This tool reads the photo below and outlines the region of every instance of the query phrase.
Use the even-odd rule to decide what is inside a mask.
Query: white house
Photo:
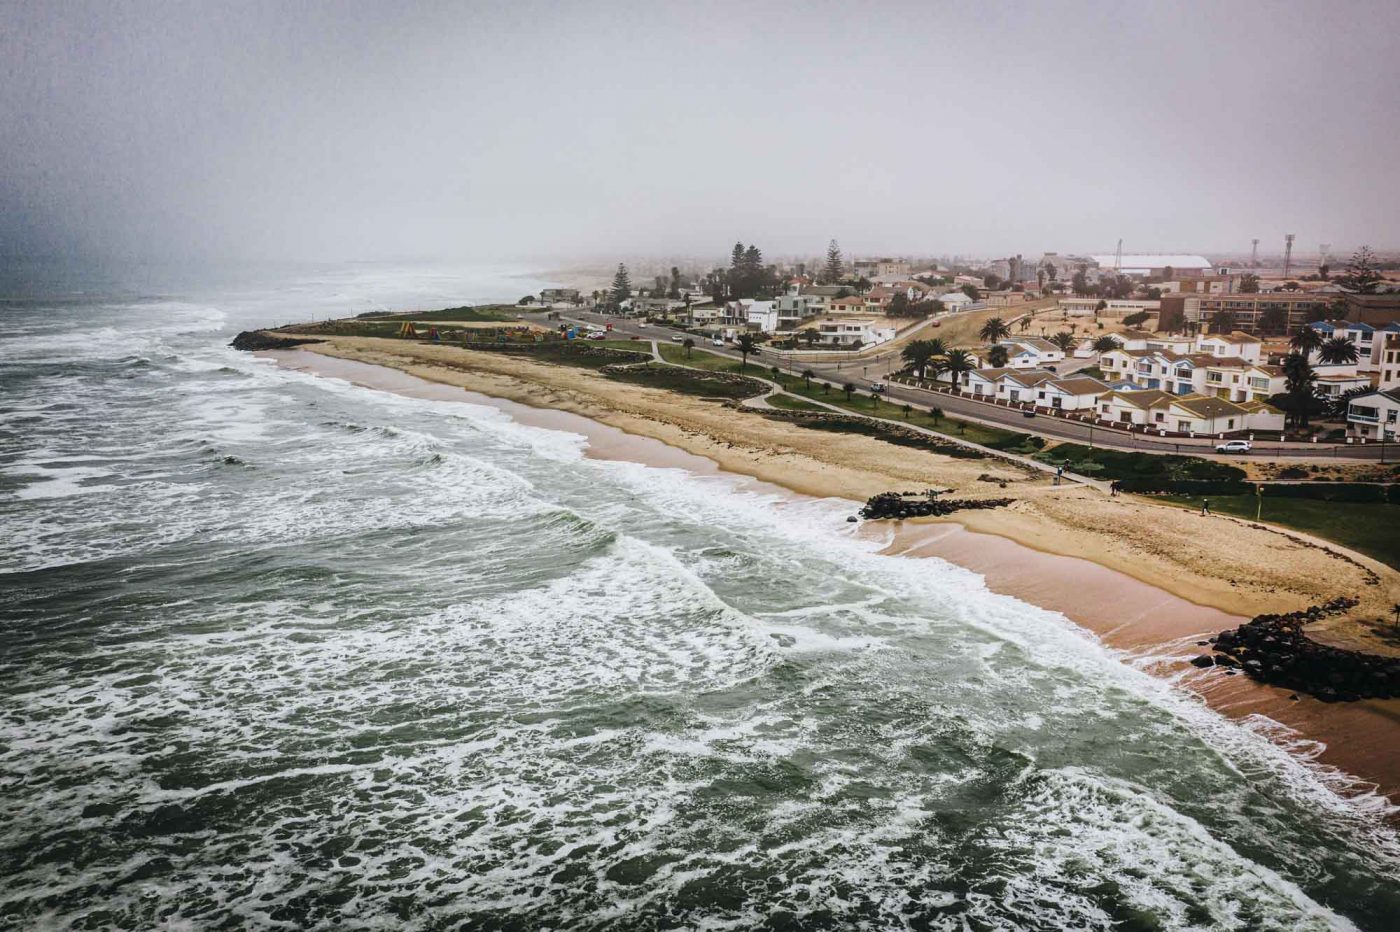
[[[1348,392],[1372,387],[1370,375],[1344,371],[1328,372],[1318,369],[1314,389],[1316,395],[1326,400],[1334,400]],[[1353,369],[1356,367],[1334,367],[1340,369]]]
[[[1240,331],[1235,331],[1229,334],[1218,334],[1202,335],[1197,338],[1196,349],[1200,352],[1221,357],[1236,357],[1252,362],[1259,362],[1262,349],[1262,341],[1258,338]]]
[[[1400,390],[1377,390],[1353,398],[1349,401],[1347,415],[1347,431],[1349,436],[1375,440],[1383,439],[1394,442],[1400,434]]]
[[[862,319],[833,319],[819,322],[817,326],[820,342],[827,345],[850,346],[867,346],[880,344],[893,339],[896,334],[896,328],[883,325],[878,321]]]
[[[1052,373],[1041,370],[1024,371],[1008,369],[997,380],[997,397],[1002,400],[1018,403],[1035,402],[1037,398],[1037,390],[1039,385],[1055,377]]]
[[[1159,390],[1113,391],[1099,398],[1096,411],[1100,419],[1122,426],[1140,426],[1161,431],[1189,434],[1215,435],[1245,431],[1282,431],[1284,424],[1283,413],[1261,401],[1252,401],[1241,404],[1217,397],[1209,397],[1198,394],[1176,395]]]
[[[1099,398],[1110,391],[1109,386],[1100,380],[1085,376],[1079,376],[1062,379],[1049,379],[1037,385],[1036,403],[1038,407],[1069,411],[1092,410],[1097,403]]]
[[[939,298],[947,311],[956,313],[966,310],[974,303],[970,297],[961,291],[950,291]]]
[[[980,368],[964,373],[962,380],[962,387],[976,397],[990,399],[996,397],[998,392],[998,381],[1002,375],[1013,370],[1005,367],[998,368]]]
[[[1379,368],[1379,349],[1384,345],[1384,337],[1387,332],[1400,332],[1400,325],[1390,324],[1380,331],[1368,324],[1358,322],[1340,321],[1334,322],[1318,321],[1307,325],[1327,339],[1341,338],[1353,343],[1357,349],[1359,368],[1364,371],[1374,371]],[[1316,365],[1317,351],[1310,351],[1309,361]]]
[[[998,344],[1007,347],[1008,357],[1008,366],[1017,369],[1027,369],[1038,368],[1064,361],[1064,352],[1055,344],[1039,337],[1020,337],[1005,340]]]

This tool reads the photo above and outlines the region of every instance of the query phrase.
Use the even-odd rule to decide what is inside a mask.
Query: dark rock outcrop
[[[1304,633],[1305,625],[1321,618],[1346,612],[1358,604],[1356,599],[1339,597],[1321,605],[1286,614],[1262,614],[1235,629],[1222,632],[1214,640],[1215,666],[1237,667],[1252,679],[1312,695],[1325,702],[1354,701],[1359,699],[1400,697],[1400,659],[1318,644]]]
[[[316,339],[280,337],[275,337],[261,331],[243,331],[238,334],[230,344],[233,349],[244,351],[255,351],[287,349],[306,344],[324,342]]]
[[[860,516],[867,519],[902,519],[931,516],[943,516],[960,511],[1004,507],[1015,500],[1008,498],[971,500],[939,499],[932,495],[922,498],[910,498],[907,493],[888,492],[872,496],[860,511]]]

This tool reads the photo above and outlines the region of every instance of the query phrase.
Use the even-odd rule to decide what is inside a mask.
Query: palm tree
[[[1229,333],[1234,329],[1235,323],[1235,312],[1227,308],[1221,308],[1214,313],[1211,318],[1209,324],[1211,332],[1216,333]]]
[[[912,406],[906,402],[901,409],[906,421],[911,414],[913,410]]]
[[[950,386],[955,387],[963,374],[977,368],[972,356],[966,349],[954,349],[947,354],[944,361],[944,367],[950,374]]]
[[[1009,357],[1009,352],[1005,346],[999,344],[991,346],[986,355],[989,366],[996,368],[1006,367]]]
[[[1027,314],[1022,316],[1018,322],[1018,327],[1020,331],[1024,333],[1031,326],[1031,315]]]
[[[1395,618],[1395,624],[1400,627],[1400,603],[1396,603],[1392,608],[1392,613]]]
[[[856,389],[855,385],[847,381],[842,387],[842,391],[846,394],[847,401],[850,402],[853,394]]]
[[[997,316],[986,321],[979,332],[979,338],[988,343],[994,343],[1006,338],[1010,335],[1010,329],[1002,319]]]
[[[745,333],[739,335],[736,341],[736,345],[741,354],[741,371],[746,369],[747,356],[755,352],[757,348],[755,340],[751,334]]]
[[[1325,341],[1321,333],[1310,326],[1304,326],[1296,332],[1290,341],[1291,348],[1305,356],[1312,352],[1321,348]]]
[[[1291,353],[1283,359],[1286,390],[1289,400],[1289,404],[1296,426],[1306,428],[1309,424],[1309,406],[1313,401],[1316,376],[1304,355],[1297,353]]]
[[[688,337],[683,340],[682,345],[685,351],[687,359],[691,357],[695,343],[694,339]]]
[[[1349,340],[1339,337],[1335,337],[1325,341],[1319,350],[1319,358],[1322,363],[1329,364],[1348,364],[1357,363],[1359,356],[1356,344]]]
[[[1106,335],[1096,339],[1092,345],[1093,350],[1097,353],[1102,354],[1117,348],[1119,344],[1118,340]]]
[[[774,365],[770,367],[769,372],[773,380],[776,382],[780,380],[781,371],[778,366]]]
[[[931,341],[925,340],[915,340],[905,346],[901,353],[901,358],[915,370],[919,379],[923,379],[926,366],[934,353],[934,347]]]
[[[1074,345],[1074,337],[1072,333],[1065,331],[1060,331],[1050,338],[1050,342],[1059,348],[1063,353],[1069,353]]]
[[[940,407],[935,407],[930,410],[930,415],[934,421],[936,426],[939,424],[945,415],[944,411]]]
[[[801,373],[801,377],[803,378],[806,389],[810,390],[811,379],[814,377],[815,373],[810,368],[805,370]]]

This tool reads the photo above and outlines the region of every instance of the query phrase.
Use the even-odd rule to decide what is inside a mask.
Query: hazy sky
[[[1400,246],[1400,3],[878,3],[382,3],[0,2],[0,252],[309,258],[490,258],[724,253],[735,239],[760,243],[768,254],[820,252],[833,235],[851,252],[974,253],[1110,250],[1121,235],[1126,251],[1247,250],[1252,236],[1274,249],[1288,231],[1307,252],[1318,244]]]

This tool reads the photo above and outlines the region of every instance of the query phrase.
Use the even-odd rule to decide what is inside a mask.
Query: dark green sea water
[[[582,437],[519,425],[491,407],[399,397],[279,369],[223,346],[243,327],[393,305],[511,297],[535,285],[505,278],[356,268],[176,290],[28,288],[0,307],[0,928],[649,929],[1400,929],[1400,849],[1379,799],[1338,793],[1342,782],[1271,744],[1268,722],[1231,723],[1126,661],[1057,615],[988,591],[978,576],[942,562],[881,556],[846,525],[847,504],[777,500],[735,480],[584,458]]]

